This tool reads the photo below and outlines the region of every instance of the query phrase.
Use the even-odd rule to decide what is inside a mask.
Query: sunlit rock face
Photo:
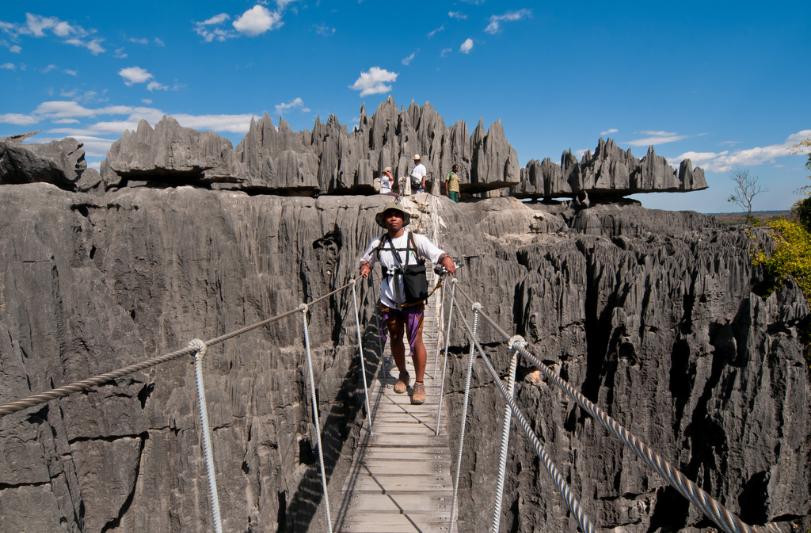
[[[413,228],[425,232],[434,218],[442,224],[438,242],[462,263],[460,285],[505,329],[524,335],[532,350],[582,392],[747,521],[809,528],[809,375],[799,331],[808,320],[808,307],[792,281],[769,296],[753,293],[761,274],[750,265],[747,234],[698,214],[655,211],[631,205],[607,204],[579,211],[500,198],[460,204],[430,198],[414,211]],[[384,198],[363,196],[286,197],[188,187],[128,188],[87,195],[37,183],[0,187],[0,404],[183,347],[194,337],[206,339],[290,309],[349,280],[364,246],[382,231],[372,220]],[[102,387],[0,419],[0,521],[8,531],[210,530],[205,473],[201,458],[191,359],[183,358]],[[208,350],[205,375],[225,530],[300,531],[324,529],[316,455],[313,450],[300,314],[232,340]],[[597,527],[618,531],[707,530],[711,525],[633,455],[523,363],[515,397]],[[362,419],[362,399],[350,293],[342,293],[310,309],[310,331],[334,512]],[[489,523],[502,403],[483,368],[476,364],[461,479],[460,530],[473,531]],[[502,524],[510,531],[574,531],[575,524],[518,428],[513,428]],[[458,434],[467,343],[461,328],[452,330],[448,397],[451,437]],[[376,369],[372,284],[361,284],[359,295],[370,367]],[[495,332],[483,324],[480,335],[503,376],[510,361]]]

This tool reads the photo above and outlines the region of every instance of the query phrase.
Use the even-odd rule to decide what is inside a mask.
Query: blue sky
[[[143,117],[153,123],[166,113],[186,126],[217,131],[237,144],[253,115],[283,115],[295,129],[310,128],[316,116],[335,114],[350,128],[362,103],[370,113],[390,94],[399,105],[429,101],[449,123],[501,120],[521,162],[548,156],[557,161],[563,149],[593,149],[601,133],[642,156],[649,143],[675,163],[687,156],[707,171],[710,190],[686,194],[638,195],[646,206],[673,209],[692,209],[708,212],[739,210],[726,202],[734,171],[750,170],[768,191],[756,198],[755,209],[786,209],[799,198],[797,190],[808,183],[804,155],[797,153],[796,142],[811,135],[811,2],[625,2],[498,2],[491,0],[432,2],[282,0],[277,2],[144,2],[76,2],[35,1],[6,3],[0,16],[0,135],[39,129],[38,141],[71,135],[85,142],[91,164],[99,163],[111,141]]]

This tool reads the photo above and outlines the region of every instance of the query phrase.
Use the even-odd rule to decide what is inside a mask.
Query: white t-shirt
[[[424,165],[420,163],[415,166],[410,175],[419,180],[421,184],[419,189],[422,189],[422,181],[427,175],[427,171]],[[415,190],[411,192],[416,192]]]
[[[380,194],[388,194],[392,192],[392,184],[390,178],[384,173],[380,178]]]
[[[418,264],[418,258],[426,259],[433,263],[437,263],[439,259],[445,252],[432,243],[426,236],[414,233],[414,244],[417,248],[416,253],[412,248],[408,253],[408,263],[406,263],[406,252],[409,230],[405,229],[402,236],[391,239],[399,255],[403,267],[407,264],[413,265]],[[382,304],[392,308],[398,308],[400,303],[404,303],[404,291],[402,277],[386,276],[382,280],[380,290]],[[380,244],[380,236],[371,241],[360,261],[369,263],[370,266],[374,266],[378,260],[377,250]],[[391,251],[391,245],[387,239],[379,254],[379,261],[388,269],[395,268],[397,264]],[[395,279],[399,280],[398,287],[395,287]]]

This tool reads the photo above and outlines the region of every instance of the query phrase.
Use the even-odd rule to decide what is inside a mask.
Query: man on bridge
[[[427,356],[422,337],[422,331],[425,301],[407,302],[404,277],[410,275],[405,267],[419,265],[427,259],[436,264],[440,264],[451,274],[455,273],[456,268],[452,258],[423,235],[410,232],[406,227],[410,221],[410,216],[398,203],[389,203],[376,215],[375,221],[388,232],[371,242],[360,260],[360,277],[368,277],[375,262],[380,261],[382,269],[382,279],[380,289],[380,309],[389,333],[391,351],[400,375],[394,386],[395,393],[402,394],[408,390],[410,377],[406,368],[403,332],[407,332],[416,378],[412,391],[411,404],[422,404],[425,400],[424,378]]]

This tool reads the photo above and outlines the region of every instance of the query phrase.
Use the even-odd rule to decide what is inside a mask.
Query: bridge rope
[[[595,529],[590,520],[569,486],[564,477],[558,469],[533,430],[531,425],[507,389],[502,383],[500,378],[479,342],[475,337],[475,329],[471,327],[458,306],[457,315],[470,336],[471,348],[471,360],[474,346],[479,353],[498,390],[509,407],[531,445],[552,479],[553,483],[578,523],[581,530],[585,533],[593,533]],[[473,312],[481,315],[481,306],[477,301],[472,304],[479,307]],[[474,322],[477,317],[474,313]]]
[[[126,376],[194,353],[194,348],[187,347],[120,368],[116,370],[98,375],[26,397],[0,406],[0,417],[15,413],[24,409],[35,406],[76,393],[88,390]],[[300,312],[300,307],[268,318],[244,327],[211,339],[203,341],[207,347],[219,344],[225,341]],[[324,300],[350,286],[351,281],[336,289],[311,301],[308,305],[311,306]]]
[[[532,364],[538,368],[546,378],[560,389],[625,445],[630,448],[647,464],[655,470],[677,491],[695,505],[709,518],[728,533],[748,533],[756,531],[780,531],[771,525],[767,528],[750,526],[729,510],[642,441],[558,375],[524,347],[515,343],[514,348]],[[511,339],[510,335],[489,316],[481,310],[480,315],[497,332],[507,340]],[[459,293],[472,304],[474,300],[463,290],[459,288]],[[503,389],[500,380],[496,384]]]

